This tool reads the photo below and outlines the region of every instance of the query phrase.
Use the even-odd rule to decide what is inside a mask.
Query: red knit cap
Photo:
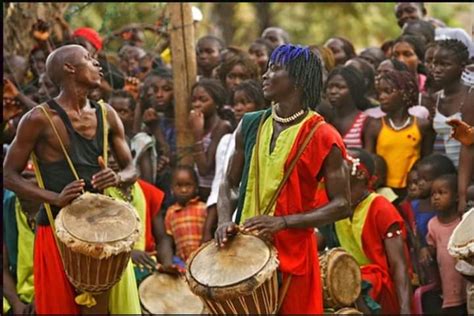
[[[102,39],[98,33],[98,32],[91,28],[87,27],[83,27],[76,29],[73,34],[73,36],[78,37],[82,37],[89,41],[99,52],[102,48]]]

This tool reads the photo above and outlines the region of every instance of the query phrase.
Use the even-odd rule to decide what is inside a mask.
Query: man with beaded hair
[[[237,232],[239,223],[243,223],[242,230],[255,232],[264,238],[272,239],[278,252],[283,288],[288,287],[279,313],[287,314],[323,314],[323,304],[321,283],[314,227],[334,222],[350,215],[349,175],[344,162],[346,151],[339,133],[313,110],[320,102],[322,86],[322,64],[318,57],[307,47],[284,44],[275,49],[270,58],[267,71],[263,76],[264,97],[273,101],[271,109],[245,114],[236,131],[236,147],[219,193],[218,208],[218,227],[215,235],[216,241],[221,247]],[[236,223],[231,221],[232,212],[237,209]],[[326,193],[321,189],[323,181]]]

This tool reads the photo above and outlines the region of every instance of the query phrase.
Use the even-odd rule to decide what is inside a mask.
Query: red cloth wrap
[[[138,182],[144,194],[146,202],[146,211],[145,244],[145,251],[150,252],[154,251],[156,247],[156,242],[152,232],[152,224],[153,218],[160,212],[162,202],[164,198],[164,192],[159,189],[153,185],[139,178]]]
[[[283,273],[285,280],[288,274],[292,274],[292,279],[280,311],[281,314],[323,314],[323,300],[316,240],[313,228],[305,229],[286,229],[275,234],[274,239],[280,262],[280,269]],[[318,178],[325,159],[334,145],[341,150],[343,157],[346,157],[346,151],[341,136],[330,124],[324,124],[319,127],[303,153],[286,183],[283,187],[276,202],[275,216],[282,216],[301,213],[320,207],[328,201],[323,196],[318,190]],[[303,124],[285,164],[285,169],[287,169],[307,135],[315,124],[322,120],[321,116],[317,115]]]
[[[74,300],[76,295],[75,290],[67,278],[56,243],[51,226],[37,226],[34,247],[34,275],[35,305],[37,314],[55,314],[80,315],[80,309]]]

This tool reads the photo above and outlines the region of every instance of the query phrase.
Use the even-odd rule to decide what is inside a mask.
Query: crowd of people
[[[323,313],[318,253],[340,246],[354,257],[361,268],[363,286],[356,307],[366,313],[413,313],[413,292],[418,288],[434,285],[423,299],[424,313],[474,314],[474,266],[464,261],[460,264],[447,251],[448,240],[464,214],[474,207],[474,45],[470,36],[461,29],[449,27],[428,15],[422,3],[394,4],[394,13],[401,31],[399,37],[356,52],[351,40],[338,35],[319,43],[293,43],[290,34],[280,27],[270,27],[245,47],[234,46],[211,34],[196,40],[197,79],[191,90],[188,125],[195,142],[187,149],[177,144],[171,49],[145,50],[142,30],[126,30],[116,59],[104,52],[104,41],[95,29],[84,27],[68,31],[64,41],[56,44],[41,27],[31,33],[37,44],[27,56],[4,55],[3,94],[3,140],[4,182],[3,243],[4,313],[81,313],[74,291],[64,272],[44,204],[50,205],[54,216],[85,190],[102,193],[133,204],[140,217],[144,230],[131,255],[134,273],[127,273],[108,300],[108,312],[141,314],[137,289],[128,285],[140,282],[154,271],[182,274],[193,251],[214,238],[222,247],[238,229],[254,231],[273,240],[278,250],[282,279],[291,279],[281,313]],[[183,157],[193,155],[194,165],[182,164]],[[78,174],[71,172],[71,161]]]

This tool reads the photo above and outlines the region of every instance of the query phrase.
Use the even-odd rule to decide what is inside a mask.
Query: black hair
[[[173,80],[173,76],[172,72],[168,69],[163,67],[158,67],[160,68],[153,69],[149,72],[145,78],[145,80],[149,78],[150,77],[158,77],[162,78],[166,80],[172,81]]]
[[[368,61],[361,57],[355,57],[353,58],[348,61],[353,61],[357,62],[360,66],[360,70],[364,78],[366,85],[367,92],[372,92],[375,88],[375,70],[374,68]],[[359,70],[358,68],[354,66],[356,68]]]
[[[394,43],[394,45],[398,43],[405,42],[409,44],[413,49],[415,53],[420,61],[424,61],[424,54],[426,49],[425,45],[421,39],[419,37],[411,35],[402,35],[396,39]]]
[[[264,108],[266,104],[266,101],[264,97],[261,85],[258,81],[254,80],[245,80],[237,86],[236,87],[232,93],[232,105],[234,104],[233,102],[235,94],[238,91],[244,91],[245,93],[251,100],[256,106],[256,110],[260,110]]]
[[[197,87],[201,87],[206,90],[206,91],[213,100],[216,106],[218,112],[222,106],[225,105],[228,99],[228,95],[226,90],[218,79],[210,79],[204,78],[197,82],[193,85],[191,91],[194,91]]]
[[[134,111],[136,106],[136,102],[133,96],[128,92],[124,90],[113,90],[110,95],[108,99],[109,101],[109,103],[112,98],[124,98],[129,100],[129,105],[132,111]]]
[[[368,171],[370,177],[374,175],[375,171],[375,163],[373,157],[369,152],[364,149],[360,148],[350,147],[346,149],[353,153],[354,153],[353,158],[357,158],[361,160],[359,161],[364,164]]]
[[[437,177],[436,178],[434,181],[446,181],[448,184],[451,191],[457,195],[458,189],[458,178],[456,174],[450,173],[448,174],[444,174]]]
[[[370,101],[366,97],[367,90],[365,81],[363,75],[355,67],[351,66],[338,66],[330,72],[326,81],[326,86],[333,77],[337,75],[341,75],[345,80],[350,92],[352,98],[357,108],[362,111],[367,110],[370,106]]]
[[[432,167],[431,169],[433,173],[434,178],[437,178],[445,174],[456,174],[457,172],[456,168],[452,161],[447,156],[437,153],[435,153],[425,157],[419,161],[418,166],[419,167],[422,165],[428,165]]]
[[[271,26],[273,27],[268,27],[262,32],[262,36],[268,29],[271,29],[277,31],[281,36],[285,44],[289,43],[290,39],[289,37],[289,33],[285,30],[283,28],[279,27]]]
[[[412,47],[420,62],[418,65],[418,69],[417,70],[418,72],[423,74],[427,74],[427,72],[423,62],[426,49],[426,47],[422,40],[417,36],[407,35],[403,35],[398,38],[397,38],[394,43],[394,47],[397,43],[401,43],[403,42],[407,43]]]
[[[224,59],[217,69],[217,74],[223,85],[225,86],[226,82],[226,77],[232,70],[236,65],[242,65],[248,73],[250,79],[258,79],[259,75],[259,70],[258,66],[250,57],[246,52],[242,52],[238,54],[233,54],[225,58]]]
[[[267,51],[269,57],[272,54],[273,50],[273,48],[270,42],[267,40],[263,38],[259,38],[252,42],[252,44],[250,46],[257,44],[265,47]]]
[[[439,40],[434,43],[435,47],[438,47],[444,49],[449,50],[456,59],[460,64],[468,64],[469,62],[469,52],[467,47],[463,42],[456,39],[446,39],[444,40]]]
[[[394,58],[390,58],[389,60],[390,60],[395,70],[400,71],[409,71],[407,65]]]
[[[211,35],[205,35],[207,36],[200,37],[197,42],[196,47],[201,43],[204,41],[209,41],[217,43],[219,46],[219,51],[221,51],[225,48],[225,44],[223,40],[215,36]]]
[[[199,179],[197,174],[195,170],[192,166],[188,165],[182,165],[180,164],[173,168],[172,176],[174,179],[175,174],[179,171],[188,171],[191,176],[196,184],[197,189],[199,186]]]
[[[435,30],[434,26],[430,23],[426,21],[422,20],[410,20],[405,23],[405,24],[403,28],[403,35],[420,36],[421,36],[426,40],[425,44],[429,44],[435,40]]]
[[[417,104],[418,98],[418,85],[416,77],[411,73],[407,71],[392,71],[390,72],[381,74],[377,79],[379,81],[384,80],[389,82],[394,87],[396,91],[402,94],[402,98],[404,103],[406,107],[410,107]]]
[[[386,53],[392,48],[394,44],[394,40],[388,40],[384,42],[383,42],[380,48],[384,53],[384,54],[388,54]]]
[[[307,47],[296,46],[291,44],[284,44],[277,47],[273,52],[269,59],[269,63],[277,64],[283,66],[287,71],[290,77],[296,85],[302,87],[303,91],[303,106],[308,107],[314,110],[321,100],[322,84],[322,64],[320,58]]]
[[[348,59],[350,59],[356,56],[355,48],[354,47],[352,43],[347,39],[343,37],[337,36],[331,38],[334,39],[340,40],[343,43],[342,48],[346,55]]]

